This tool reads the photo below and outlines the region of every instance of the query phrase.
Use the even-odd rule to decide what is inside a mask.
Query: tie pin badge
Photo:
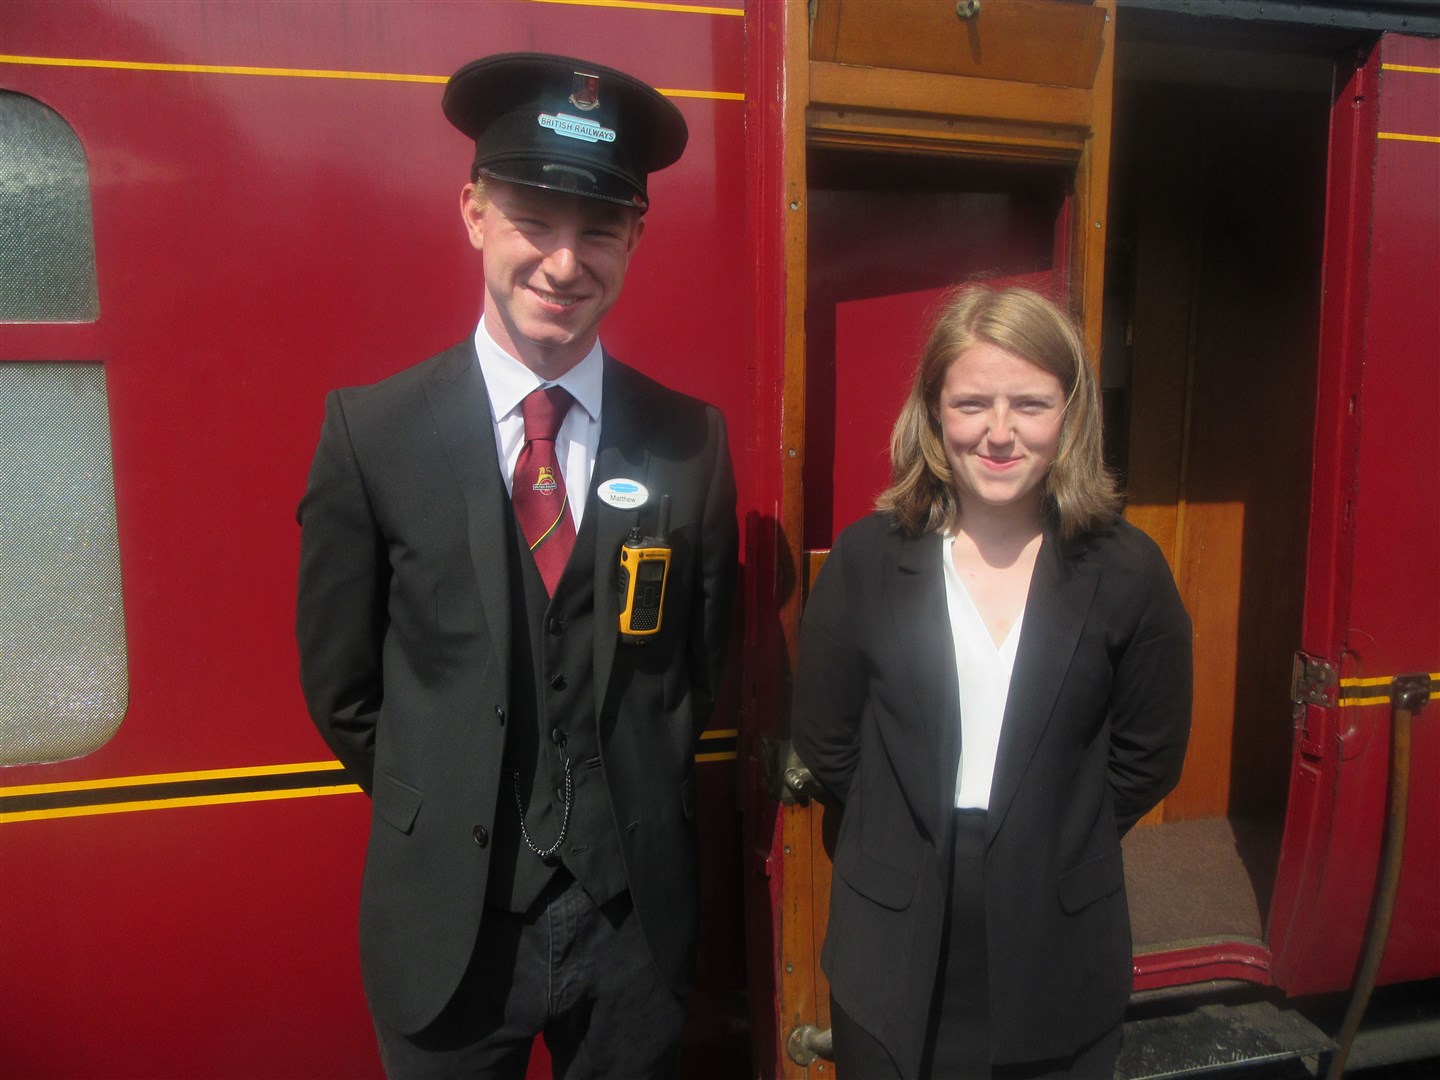
[[[537,479],[533,486],[533,490],[541,494],[548,495],[554,492],[558,486],[553,470],[546,466],[539,466]]]

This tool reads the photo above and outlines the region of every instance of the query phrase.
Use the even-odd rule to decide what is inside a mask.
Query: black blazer
[[[372,827],[361,900],[361,960],[371,1010],[401,1032],[415,1033],[434,1019],[453,994],[468,963],[483,909],[511,691],[511,599],[505,530],[512,528],[483,377],[469,341],[373,386],[336,391],[327,398],[325,422],[299,514],[302,536],[297,623],[303,689],[313,722],[354,779],[372,798]],[[723,419],[715,408],[672,391],[606,356],[600,443],[585,515],[595,515],[594,625],[617,630],[594,634],[595,711],[608,784],[635,908],[657,963],[678,992],[690,984],[698,920],[693,747],[714,703],[729,633],[737,544],[734,485]],[[617,476],[642,480],[654,497],[671,495],[672,566],[661,633],[644,647],[618,647],[618,553],[637,514],[611,507],[593,495],[597,484]]]
[[[1178,782],[1188,735],[1191,697],[1191,630],[1169,570],[1155,543],[1122,520],[1106,532],[1067,543],[1046,534],[1034,569],[1002,727],[988,813],[985,894],[995,1060],[1035,1060],[1072,1053],[1120,1021],[1131,987],[1131,943],[1119,837]],[[941,943],[949,884],[954,788],[960,750],[959,701],[939,534],[909,538],[881,513],[851,525],[839,537],[812,591],[802,624],[793,719],[795,745],[801,757],[845,807],[835,848],[830,919],[822,958],[835,998],[852,1018],[881,1041],[907,1075],[917,1072]]]

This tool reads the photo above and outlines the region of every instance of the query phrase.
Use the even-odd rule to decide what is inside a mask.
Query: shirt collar
[[[493,415],[497,421],[518,410],[521,401],[537,387],[556,385],[563,387],[588,414],[592,422],[600,420],[603,376],[603,349],[598,339],[584,358],[557,380],[545,381],[500,347],[489,334],[482,316],[474,336],[474,344],[489,398]]]

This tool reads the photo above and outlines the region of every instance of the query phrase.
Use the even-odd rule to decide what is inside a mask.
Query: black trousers
[[[454,998],[431,1026],[416,1036],[405,1036],[375,1020],[382,1061],[390,1080],[524,1080],[534,1038],[542,1034],[552,1058],[554,1077],[570,1080],[659,1080],[676,1075],[686,1004],[663,981],[646,945],[628,891],[601,906],[594,903],[569,873],[561,869],[529,912],[522,915],[491,908],[485,910],[470,966]]]
[[[949,908],[929,1017],[920,1077],[936,1080],[1112,1080],[1120,1046],[1121,1029],[1117,1026],[1070,1057],[1002,1065],[991,1065],[991,1019],[988,986],[989,959],[986,948],[984,890],[985,811],[956,810]],[[882,1044],[845,1013],[831,996],[831,1013],[838,1080],[906,1080]]]

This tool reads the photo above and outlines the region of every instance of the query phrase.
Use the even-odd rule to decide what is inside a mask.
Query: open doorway
[[[1127,876],[1137,954],[1222,939],[1263,941],[1280,847],[1292,742],[1291,661],[1300,640],[1312,457],[1328,134],[1336,40],[1302,32],[1281,36],[1254,27],[1197,29],[1205,21],[1128,11],[1119,26],[1103,364],[1110,452],[1131,496],[1127,517],[1152,535],[1166,552],[1195,625],[1195,708],[1190,753],[1180,785],[1126,840]]]

